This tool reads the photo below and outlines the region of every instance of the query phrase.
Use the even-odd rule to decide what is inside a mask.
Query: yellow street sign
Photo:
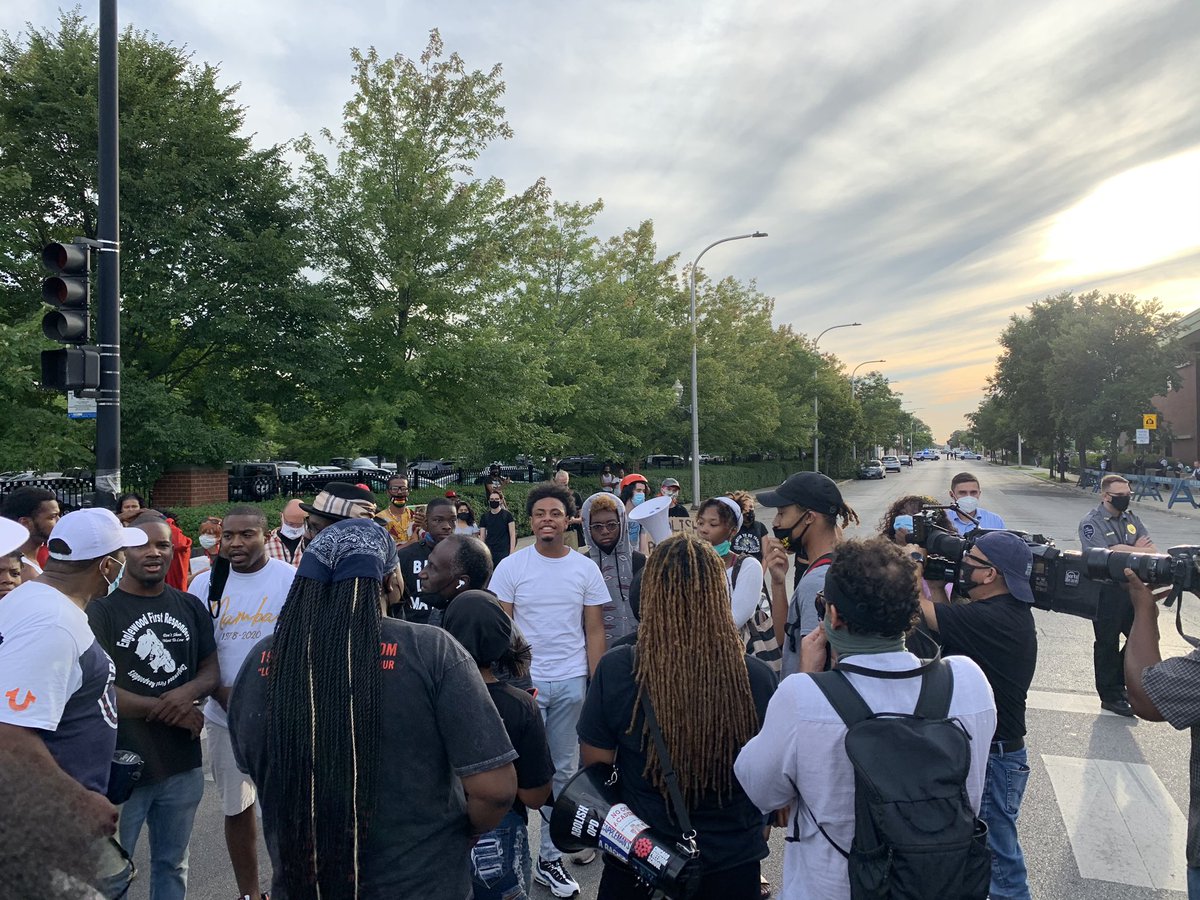
[[[1143,414],[1143,428],[1153,430],[1157,429],[1157,414]]]

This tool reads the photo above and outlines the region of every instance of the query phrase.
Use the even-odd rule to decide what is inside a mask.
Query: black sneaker
[[[572,897],[580,891],[579,884],[567,874],[561,860],[546,861],[539,856],[538,860],[533,871],[533,880],[548,887],[554,896],[562,898]]]

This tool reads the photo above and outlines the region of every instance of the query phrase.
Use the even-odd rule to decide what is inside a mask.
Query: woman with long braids
[[[777,679],[766,664],[747,656],[732,618],[724,564],[709,544],[683,533],[660,543],[647,561],[641,580],[639,637],[636,647],[617,646],[604,655],[595,672],[578,725],[583,764],[616,763],[622,800],[644,821],[664,835],[682,836],[678,817],[669,803],[665,768],[648,731],[641,704],[643,695],[651,701],[696,837],[702,876],[699,897],[723,900],[756,900],[760,895],[760,860],[768,855],[761,814],[748,799],[733,774],[733,763],[741,747],[759,730]],[[607,855],[597,898],[650,897],[649,893],[624,864]]]
[[[273,900],[416,897],[460,900],[470,892],[469,856],[471,837],[494,829],[511,806],[516,790],[513,749],[472,658],[444,631],[383,617],[385,604],[398,599],[403,583],[396,561],[396,546],[382,526],[355,518],[326,527],[308,546],[273,635],[256,645],[237,678],[229,709],[229,724],[238,765],[254,779],[263,805],[265,838],[274,868]]]

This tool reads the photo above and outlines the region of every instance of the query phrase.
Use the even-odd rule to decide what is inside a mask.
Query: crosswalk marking
[[[1041,755],[1048,772],[1081,877],[1159,889],[1186,891],[1186,819],[1150,765],[1104,760]]]
[[[1100,701],[1096,695],[1072,693],[1029,690],[1027,697],[1027,708],[1055,711],[1092,714],[1117,718],[1121,718],[1116,714],[1100,708]]]

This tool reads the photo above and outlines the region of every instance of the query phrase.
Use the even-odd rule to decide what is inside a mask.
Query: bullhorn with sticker
[[[653,896],[681,900],[694,896],[699,884],[700,873],[699,860],[691,847],[655,832],[626,805],[619,801],[616,772],[611,765],[595,764],[581,769],[558,794],[550,819],[550,832],[553,843],[563,852],[572,853],[596,847],[627,865],[653,892]]]

